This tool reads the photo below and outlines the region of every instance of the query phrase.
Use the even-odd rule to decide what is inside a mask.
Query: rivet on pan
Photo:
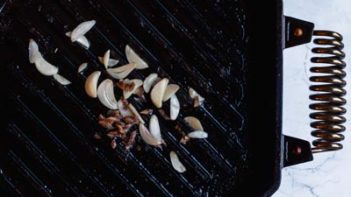
[[[303,34],[304,33],[302,29],[300,28],[296,28],[294,31],[294,36],[299,37],[301,37]]]
[[[294,155],[299,155],[303,152],[302,151],[301,147],[298,146],[294,148],[292,152],[293,152]]]

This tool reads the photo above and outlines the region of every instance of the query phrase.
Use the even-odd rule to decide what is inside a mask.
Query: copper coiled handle
[[[330,31],[314,31],[312,35],[316,38],[312,41],[318,46],[312,49],[312,51],[316,56],[311,58],[311,62],[315,64],[310,70],[312,73],[310,80],[312,84],[309,89],[314,92],[310,96],[310,98],[313,102],[309,107],[314,111],[309,115],[313,120],[310,126],[314,129],[311,133],[311,135],[317,138],[312,143],[314,147],[312,149],[313,153],[317,153],[342,149],[342,145],[340,141],[344,140],[344,135],[340,134],[345,131],[345,127],[342,125],[347,121],[343,115],[347,112],[343,106],[346,104],[346,100],[342,97],[346,94],[344,87],[347,83],[343,78],[347,75],[344,71],[346,64],[343,60],[345,56],[344,52],[342,50],[344,46],[342,42],[342,35],[336,32]]]

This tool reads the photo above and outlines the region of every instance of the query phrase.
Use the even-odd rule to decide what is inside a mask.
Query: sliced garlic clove
[[[79,24],[71,33],[70,38],[71,36],[71,41],[73,42],[77,41],[77,39],[85,35],[96,23],[96,21],[94,20],[89,20],[91,21],[86,21]]]
[[[54,73],[53,78],[61,84],[63,85],[67,85],[71,84],[71,81],[70,81],[66,78],[61,75],[57,74],[55,74]]]
[[[200,121],[196,117],[190,116],[188,116],[184,118],[184,121],[194,130],[200,130],[204,131],[203,127]]]
[[[144,69],[149,67],[147,63],[142,59],[141,59],[139,55],[135,53],[135,51],[128,45],[126,45],[125,50],[125,52],[127,59],[129,63],[135,63],[136,65],[136,69]]]
[[[29,54],[29,62],[33,64],[34,63],[35,63],[38,58],[42,58],[42,56],[39,50],[39,48],[36,42],[32,39],[30,39],[28,48]]]
[[[184,173],[186,170],[185,166],[181,163],[178,156],[174,151],[170,151],[170,157],[171,163],[174,169],[180,173]]]
[[[96,98],[97,96],[97,86],[98,80],[101,74],[101,72],[99,71],[95,71],[89,75],[86,80],[85,85],[85,90],[88,96],[93,97],[91,98]]]
[[[112,76],[113,78],[118,79],[124,79],[126,77],[135,69],[136,65],[134,64],[126,64],[128,65],[124,65],[119,67],[107,69],[108,74]]]
[[[114,86],[112,80],[108,79],[106,79],[98,86],[97,93],[98,98],[102,104],[106,107],[110,109],[118,109],[118,107],[114,92]]]
[[[197,107],[201,106],[205,99],[192,88],[190,86],[189,91],[189,95],[192,99],[194,103],[194,107]]]
[[[156,115],[152,115],[149,122],[149,130],[152,136],[158,140],[162,142],[163,141],[162,139],[160,127],[158,119]]]
[[[88,65],[88,63],[84,62],[86,63],[83,63],[79,66],[78,71],[78,73],[80,73],[86,69]]]
[[[120,61],[116,59],[110,58],[108,62],[108,66],[107,64],[108,67],[112,67],[118,64],[119,62]]]
[[[139,121],[140,123],[145,124],[145,123],[141,116],[134,106],[131,104],[128,105],[128,106],[130,110]]]
[[[134,70],[136,66],[136,65],[132,63],[130,64],[125,64],[125,65],[114,68],[107,69],[110,70],[116,73],[120,73],[125,71],[128,70]]]
[[[130,84],[128,83],[134,83],[133,89],[129,90],[125,90],[123,91],[123,95],[124,99],[128,99],[131,95],[135,93],[138,88],[143,84],[143,81],[139,79],[135,79],[131,80],[126,79],[125,81],[124,79],[124,83]]]
[[[54,75],[58,73],[58,68],[55,66],[46,61],[42,56],[39,50],[39,48],[36,42],[32,39],[30,39],[28,48],[29,54],[29,62],[35,64],[37,70],[42,74],[46,76],[50,76]]]
[[[128,106],[128,105],[125,104],[121,98],[120,101],[119,99],[117,103],[118,107],[118,108],[123,118],[124,117],[133,116],[133,113]]]
[[[143,86],[145,92],[148,93],[158,80],[159,79],[157,74],[155,73],[150,74],[148,77],[145,78]]]
[[[83,36],[77,38],[76,42],[77,42],[86,49],[89,49],[90,45],[90,41],[83,35]],[[71,37],[71,32],[67,32],[64,34],[68,37]]]
[[[153,103],[157,108],[161,108],[162,106],[162,100],[167,86],[169,81],[167,78],[164,78],[156,84],[153,88],[151,92],[151,99]]]
[[[100,62],[106,67],[104,68],[108,68],[108,64],[110,59],[110,50],[108,50],[103,54],[105,55],[101,58],[100,56],[99,58]]]
[[[192,97],[192,99],[196,97],[198,94],[193,88],[189,87],[189,95],[191,99]]]
[[[173,84],[168,84],[164,94],[163,101],[164,102],[171,98],[171,96],[175,94],[179,89],[180,88],[179,85]]]
[[[84,36],[82,36],[78,38],[77,41],[78,43],[86,49],[89,49],[90,47],[90,41]]]
[[[176,120],[179,114],[180,110],[180,104],[178,99],[175,94],[171,96],[170,105],[170,119],[172,120]]]
[[[188,137],[192,138],[203,139],[208,137],[208,134],[206,132],[199,130],[195,131],[193,131],[187,134]]]
[[[42,74],[46,76],[50,76],[54,75],[58,73],[58,68],[55,66],[46,61],[43,57],[38,57],[35,62],[36,63],[34,63],[38,71]]]
[[[146,144],[154,146],[158,146],[157,147],[162,144],[162,141],[160,141],[154,137],[153,137],[149,131],[145,126],[144,124],[139,124],[139,130],[141,137]]]

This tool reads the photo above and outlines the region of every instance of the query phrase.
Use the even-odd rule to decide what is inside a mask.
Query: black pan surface
[[[276,188],[280,173],[280,122],[281,6],[279,1],[266,3],[272,10],[262,10],[258,3],[247,1],[198,1],[186,0],[182,1],[138,0],[123,1],[103,0],[98,1],[90,0],[12,0],[4,1],[0,21],[2,63],[1,72],[5,78],[7,91],[2,112],[6,114],[5,128],[2,132],[2,152],[0,166],[0,184],[4,192],[20,196],[61,196],[65,195],[82,196],[226,196],[234,194],[268,195]],[[176,131],[177,123],[161,120],[162,133],[168,146],[162,149],[152,148],[138,138],[137,143],[141,150],[134,148],[127,152],[120,143],[115,151],[111,149],[107,140],[96,141],[93,134],[103,130],[97,123],[98,114],[108,111],[98,101],[87,97],[83,88],[87,75],[95,70],[104,70],[97,58],[110,48],[114,57],[125,64],[124,47],[128,43],[151,65],[149,69],[132,73],[129,78],[143,78],[153,71],[181,86],[178,96],[183,107],[179,119],[191,115],[199,117],[209,135],[208,140],[198,140],[185,145],[179,144],[180,135]],[[28,61],[28,42],[30,38],[36,39],[46,59],[59,67],[60,73],[72,81],[72,85],[62,86],[51,78],[43,76]],[[95,18],[97,24],[87,35],[92,44],[88,51],[76,44],[72,44],[65,34],[81,22]],[[187,90],[190,85],[206,98],[204,106],[195,110],[189,110]],[[168,157],[170,149],[176,151],[188,170],[183,175],[174,171]],[[77,73],[78,64],[89,61],[89,68],[82,74]],[[130,99],[138,109],[152,106]],[[265,96],[258,92],[263,88],[267,90]],[[262,30],[259,24],[266,22],[266,28]],[[103,72],[103,79],[108,75]]]

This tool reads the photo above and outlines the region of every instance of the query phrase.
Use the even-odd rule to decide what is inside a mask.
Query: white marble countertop
[[[280,189],[272,196],[277,197],[307,197],[311,196],[328,197],[334,196],[339,197],[351,197],[351,137],[350,133],[351,125],[349,120],[346,124],[348,128],[345,133],[346,139],[343,143],[345,148],[340,151],[332,153],[325,153],[314,155],[314,160],[311,162],[283,169]],[[312,65],[309,60],[312,55],[310,50],[314,45],[309,44],[288,49],[284,51],[284,96],[283,133],[292,136],[304,139],[311,141],[313,139],[310,135],[311,128],[309,126],[310,121],[309,116],[310,111],[308,105],[310,102],[309,97],[309,69]],[[315,23],[315,29],[323,29],[334,30],[343,34],[345,47],[344,51],[347,56],[345,60],[349,66],[345,69],[348,74],[346,79],[349,84],[346,88],[349,93],[346,97],[349,102],[347,106],[348,112],[346,117],[351,119],[350,97],[351,89],[351,0],[284,0],[284,14],[290,16]]]

